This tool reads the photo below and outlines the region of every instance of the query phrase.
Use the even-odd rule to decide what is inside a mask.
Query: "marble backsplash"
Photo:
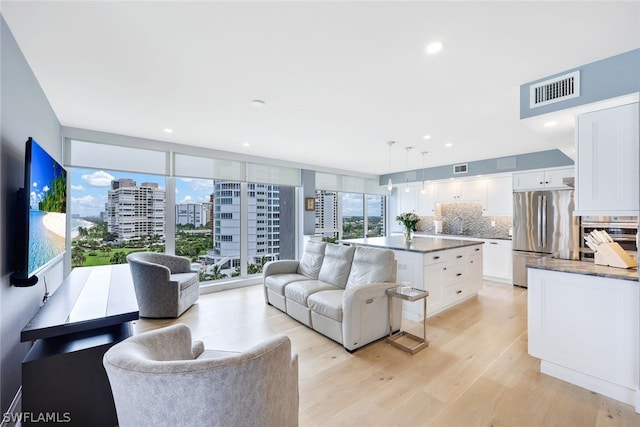
[[[466,203],[440,203],[436,204],[436,211],[434,216],[421,216],[417,227],[417,231],[430,233],[434,233],[434,221],[438,220],[442,221],[442,233],[447,234],[461,234],[479,236],[507,236],[512,223],[512,216],[482,216],[482,203],[478,202],[468,202]],[[496,226],[491,226],[493,221]]]

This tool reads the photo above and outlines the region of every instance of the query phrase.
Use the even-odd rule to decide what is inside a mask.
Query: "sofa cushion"
[[[319,280],[329,283],[343,289],[345,288],[349,274],[355,250],[355,247],[345,246],[334,244],[327,244],[325,251],[324,258],[318,277]]]
[[[342,305],[344,291],[340,289],[341,290],[328,290],[317,292],[309,296],[307,301],[309,309],[322,315],[338,322],[342,322],[343,304]]]
[[[299,263],[297,271],[298,273],[313,279],[317,279],[323,260],[325,253],[326,242],[321,242],[309,241],[305,247],[304,253]]]
[[[392,281],[394,276],[392,269],[396,266],[394,254],[391,250],[365,247],[356,247],[346,287],[363,284]]]
[[[267,288],[271,290],[280,295],[284,295],[284,289],[286,285],[293,282],[300,281],[311,280],[311,278],[300,274],[294,273],[284,273],[282,274],[277,274],[268,276],[264,279],[264,283]]]
[[[288,284],[285,288],[285,295],[287,299],[294,301],[303,306],[308,308],[307,302],[307,298],[312,294],[320,291],[332,289],[336,289],[335,287],[325,282],[318,280],[308,280],[304,281],[295,282]]]

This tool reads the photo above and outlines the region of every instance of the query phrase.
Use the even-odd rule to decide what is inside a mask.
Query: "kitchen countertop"
[[[638,272],[637,268],[625,269],[600,265],[587,261],[583,261],[559,259],[549,257],[545,257],[526,264],[526,267],[530,268],[586,275],[610,278],[633,281],[638,281]]]
[[[355,245],[375,247],[414,252],[425,253],[433,252],[452,249],[468,246],[484,244],[484,242],[459,239],[427,237],[414,235],[414,237],[410,243],[405,242],[404,236],[397,235],[388,237],[377,237],[358,239],[347,239],[339,240],[338,243],[349,245]]]
[[[467,239],[471,238],[476,239],[485,239],[508,240],[512,240],[512,236],[504,235],[473,235],[463,234],[465,235],[443,233],[437,234],[426,232],[415,232],[413,236],[420,236],[438,238],[436,237],[445,238],[452,238]]]

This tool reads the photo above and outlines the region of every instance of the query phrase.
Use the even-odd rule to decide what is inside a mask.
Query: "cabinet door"
[[[424,183],[424,189],[421,184],[418,188],[417,193],[418,202],[417,200],[417,208],[416,213],[421,216],[435,216],[435,206],[437,186],[434,184],[428,184]]]
[[[545,184],[545,174],[542,170],[540,171],[529,172],[523,173],[514,173],[512,176],[513,191],[527,190],[540,189],[544,188]]]
[[[459,194],[458,201],[481,201],[483,197],[485,185],[485,181],[482,179],[474,179],[468,180],[460,181],[459,186]]]
[[[576,209],[581,215],[637,215],[639,207],[638,198],[638,182],[639,122],[638,103],[583,114],[578,117]]]
[[[569,185],[564,183],[564,178],[569,178],[574,177],[575,172],[573,167],[568,168],[558,169],[545,171],[545,189],[568,189],[573,188]]]
[[[483,216],[512,216],[513,209],[512,178],[507,176],[489,179],[488,178],[485,182],[483,202]]]
[[[398,187],[398,214],[402,213],[411,212],[417,212],[417,195],[418,191],[415,185],[408,186],[409,190],[408,193],[406,190],[407,186],[403,185]]]
[[[460,188],[459,181],[451,181],[439,182],[437,186],[437,200],[441,202],[452,202],[459,201],[460,193]]]
[[[427,307],[428,317],[435,310],[439,310],[443,302],[443,275],[444,271],[443,269],[444,263],[437,263],[435,264],[424,266],[424,289],[429,292]]]

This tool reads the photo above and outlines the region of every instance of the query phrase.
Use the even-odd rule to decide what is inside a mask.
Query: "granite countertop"
[[[404,236],[397,235],[388,237],[377,237],[358,239],[349,239],[339,240],[338,242],[343,244],[375,247],[414,252],[425,253],[433,252],[452,249],[468,246],[484,244],[484,242],[459,239],[443,238],[437,238],[422,236],[415,236],[409,244],[405,242]]]
[[[429,237],[454,238],[465,239],[465,238],[484,239],[509,240],[512,240],[512,236],[504,235],[486,235],[454,234],[443,233],[437,234],[426,232],[417,232],[413,235]]]
[[[545,257],[526,264],[526,267],[531,268],[586,275],[610,278],[633,281],[638,281],[638,272],[637,268],[624,269],[600,265],[587,261],[568,260],[549,257]]]

